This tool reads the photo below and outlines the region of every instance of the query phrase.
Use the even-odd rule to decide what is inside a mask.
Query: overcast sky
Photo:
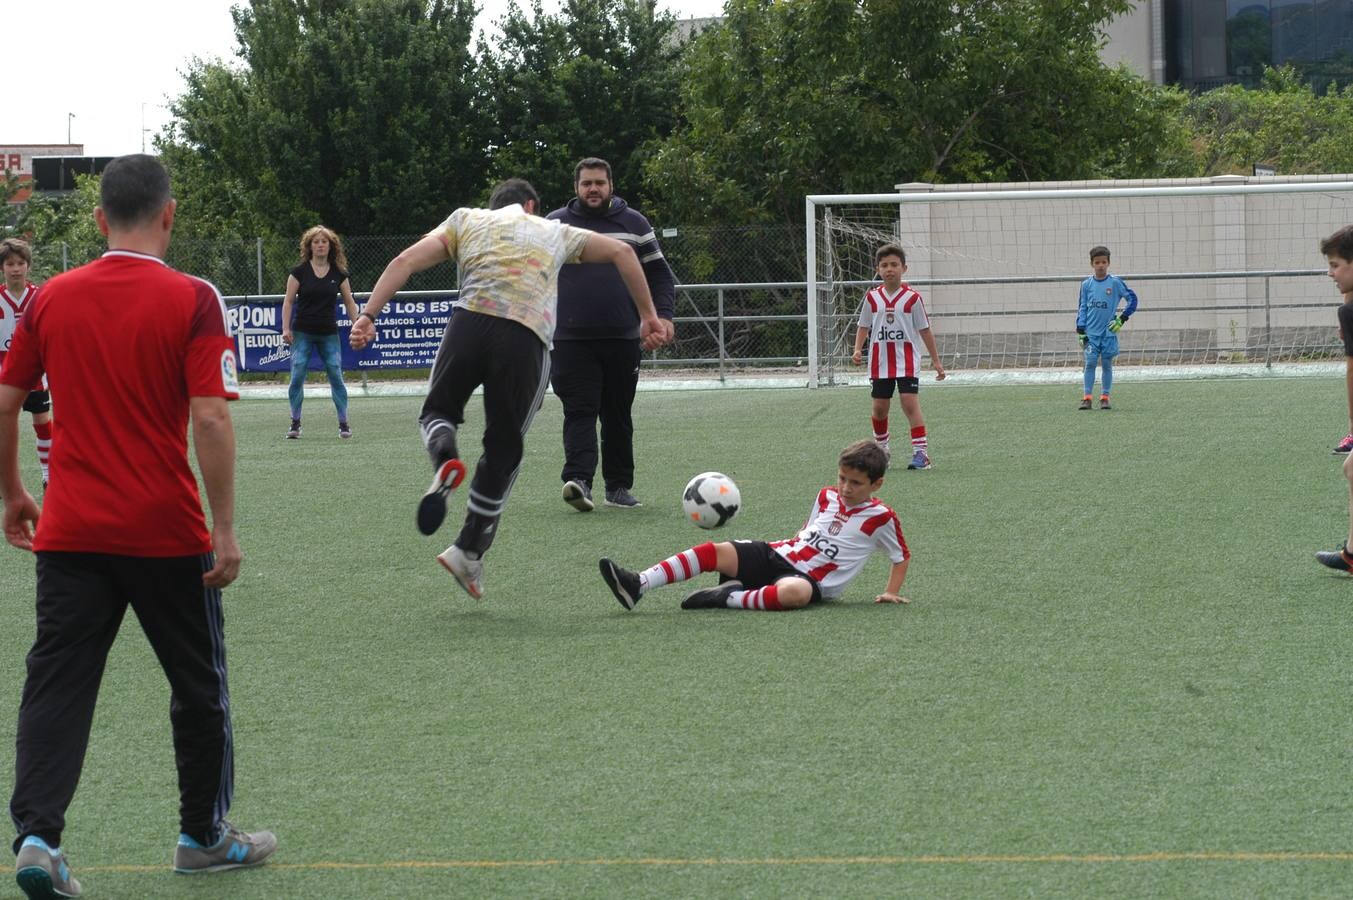
[[[8,97],[23,97],[23,103],[7,103],[0,130],[0,146],[67,143],[83,144],[86,155],[111,156],[151,149],[151,138],[169,121],[165,101],[182,90],[182,75],[192,57],[233,59],[234,35],[229,10],[238,0],[49,0],[6,11],[9,22],[25,22],[23,30],[6,28],[6,47],[2,54]],[[720,15],[723,0],[660,0],[660,6],[682,18]],[[478,26],[486,30],[503,14],[508,0],[478,0],[481,10]]]

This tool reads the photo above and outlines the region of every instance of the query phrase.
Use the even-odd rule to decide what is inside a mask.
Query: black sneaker
[[[1315,554],[1317,561],[1323,565],[1341,571],[1348,572],[1353,569],[1353,555],[1349,554],[1345,543],[1338,551],[1320,551]]]
[[[1100,397],[1099,406],[1100,410],[1111,410],[1110,395],[1105,394]]]
[[[340,438],[347,439],[351,438],[353,433],[348,422],[339,422],[338,429]]]
[[[1080,403],[1078,410],[1088,410],[1092,409],[1092,398],[1086,395]]]
[[[564,501],[580,512],[588,512],[594,510],[594,503],[591,496],[590,486],[587,482],[576,480],[571,480],[564,483],[562,493]]]
[[[696,609],[708,609],[727,608],[727,600],[730,594],[744,588],[739,580],[728,580],[715,587],[698,590],[691,593],[681,602],[681,608],[689,610]]]
[[[616,598],[625,609],[632,610],[639,600],[641,587],[639,575],[618,565],[608,558],[602,558],[599,562],[601,576]]]
[[[631,494],[627,488],[622,487],[612,490],[607,490],[605,494],[605,504],[610,507],[623,508],[638,508],[642,506],[641,502]]]
[[[301,420],[299,419],[292,419],[290,427],[285,436],[289,439],[299,439],[302,433]]]
[[[435,533],[444,520],[446,512],[446,498],[463,480],[465,473],[465,465],[458,459],[448,459],[439,466],[430,485],[420,502],[417,511],[417,527],[422,534],[429,535]]]

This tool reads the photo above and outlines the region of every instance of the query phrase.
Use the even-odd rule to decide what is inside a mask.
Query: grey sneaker
[[[642,506],[641,502],[631,494],[627,488],[620,487],[613,490],[607,490],[605,494],[605,504],[610,507],[623,508],[638,508]]]
[[[580,512],[588,512],[594,510],[594,505],[591,495],[590,485],[583,481],[571,480],[564,483],[562,494],[564,501]]]
[[[301,419],[292,419],[290,427],[286,434],[287,439],[300,439],[302,432]]]
[[[33,900],[46,900],[50,898],[69,898],[81,896],[82,891],[80,884],[72,875],[63,851],[58,848],[53,850],[40,838],[29,836],[24,840],[17,855],[16,868],[16,881],[27,896]]]
[[[641,593],[641,585],[639,575],[620,566],[608,558],[602,558],[599,562],[601,576],[616,598],[625,609],[632,610],[640,599]]]
[[[268,831],[249,833],[240,830],[227,822],[221,821],[222,835],[213,846],[206,847],[186,835],[181,834],[174,852],[174,871],[183,874],[191,874],[257,866],[266,861],[276,849],[277,842],[274,834]]]
[[[453,544],[436,557],[439,561],[473,599],[482,599],[483,595],[481,583],[483,567],[482,559],[470,559],[461,548]]]
[[[715,587],[698,590],[691,593],[682,601],[681,608],[685,610],[727,608],[727,598],[733,592],[744,589],[742,583],[737,580],[728,580]]]

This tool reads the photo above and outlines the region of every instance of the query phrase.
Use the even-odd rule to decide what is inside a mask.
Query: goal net
[[[862,296],[875,279],[874,251],[883,243],[898,242],[908,254],[905,281],[922,293],[946,369],[977,369],[1070,367],[1082,365],[1075,327],[1080,282],[1090,274],[1089,248],[1104,244],[1111,250],[1111,272],[1122,277],[1141,299],[1138,311],[1120,335],[1120,364],[1168,366],[1327,359],[1342,356],[1333,307],[1339,301],[1319,252],[1319,240],[1353,221],[1353,182],[1314,176],[1278,183],[1251,184],[1238,177],[1182,185],[1063,189],[984,190],[977,186],[930,187],[892,195],[840,195],[807,197],[810,381],[829,385],[863,373],[849,362]]]

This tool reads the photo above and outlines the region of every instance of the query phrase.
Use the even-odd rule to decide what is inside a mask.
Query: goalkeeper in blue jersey
[[[1113,360],[1119,353],[1118,332],[1137,309],[1137,296],[1120,278],[1109,274],[1110,250],[1102,245],[1090,249],[1090,259],[1094,274],[1081,283],[1076,324],[1077,335],[1084,352],[1084,394],[1079,409],[1091,410],[1097,365],[1102,367],[1102,392],[1100,398],[1100,410],[1111,409],[1110,393],[1113,379]],[[1119,302],[1126,304],[1119,310]]]

